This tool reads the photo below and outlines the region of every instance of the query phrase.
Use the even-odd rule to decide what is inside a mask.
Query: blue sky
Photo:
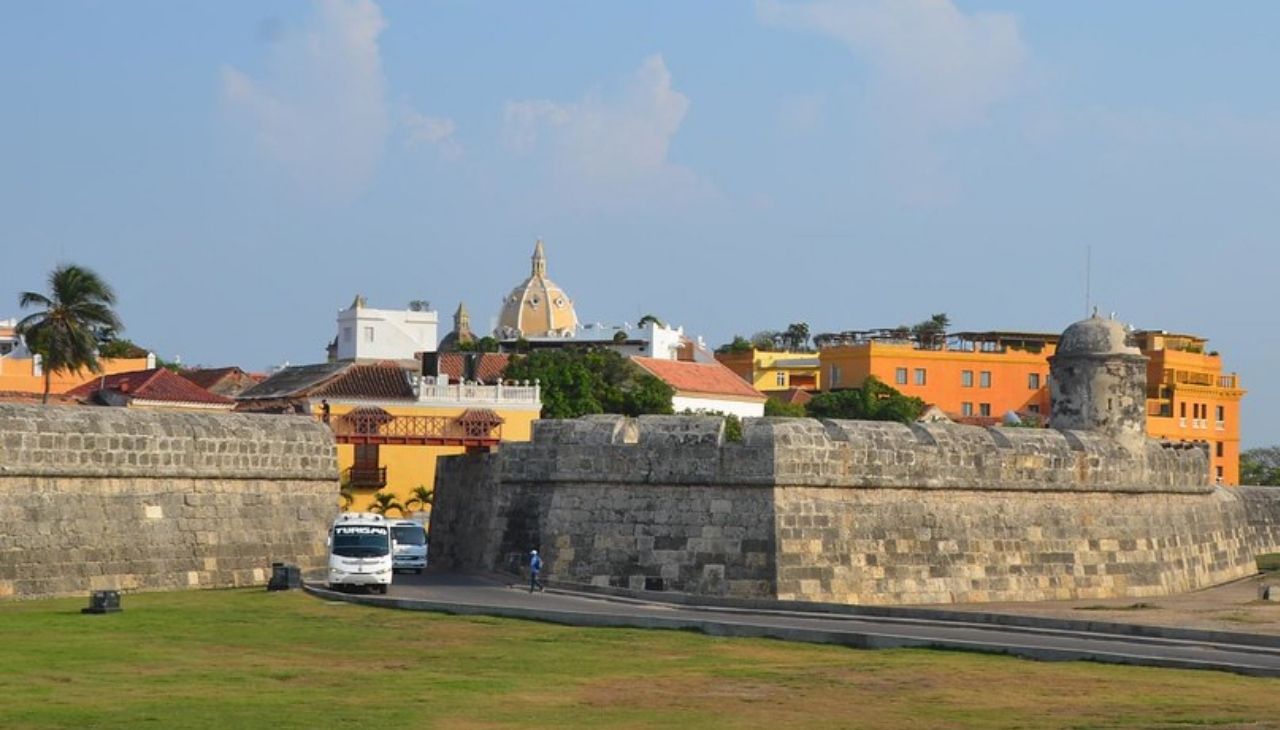
[[[465,300],[480,328],[497,315],[499,299],[526,274],[534,238],[545,238],[552,277],[569,291],[585,321],[622,322],[652,311],[713,343],[806,320],[815,332],[897,325],[947,311],[957,329],[1060,330],[1085,313],[1085,248],[1091,248],[1093,302],[1136,326],[1202,333],[1245,380],[1245,445],[1280,443],[1280,425],[1265,417],[1279,402],[1275,231],[1280,230],[1280,48],[1273,41],[1280,5],[1272,2],[976,3],[933,0],[598,3],[331,2],[62,2],[13,4],[0,28],[0,236],[8,316],[17,315],[17,292],[38,287],[59,260],[94,266],[115,286],[130,338],[185,363],[258,367],[321,360],[338,311],[359,291],[386,308],[428,298],[445,315]]]

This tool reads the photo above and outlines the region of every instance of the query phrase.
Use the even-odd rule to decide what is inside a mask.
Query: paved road
[[[1039,626],[998,626],[984,623],[976,616],[972,620],[845,615],[799,610],[679,605],[555,590],[530,594],[526,588],[479,576],[431,573],[421,576],[399,574],[388,596],[334,594],[309,586],[318,595],[393,608],[504,616],[584,626],[622,626],[646,628],[695,628],[712,635],[769,637],[790,640],[840,644],[862,648],[923,647],[963,649],[1003,653],[1043,660],[1090,660],[1140,665],[1223,670],[1258,676],[1280,676],[1280,649],[1238,634],[1225,642],[1207,634],[1186,633],[1187,638],[1163,638],[1058,628],[1062,623]]]

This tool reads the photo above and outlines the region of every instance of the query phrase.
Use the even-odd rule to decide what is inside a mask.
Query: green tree
[[[731,343],[722,345],[716,349],[716,353],[724,354],[729,353],[734,353],[749,352],[753,349],[753,345],[751,341],[739,335],[735,335]]]
[[[810,330],[808,324],[804,322],[799,322],[790,324],[783,334],[788,349],[795,351],[807,351],[809,347]]]
[[[785,348],[785,333],[771,330],[765,330],[755,333],[751,338],[751,344],[756,349],[764,351],[775,351]]]
[[[670,386],[645,371],[615,351],[607,349],[562,348],[554,350],[540,350],[523,357],[513,358],[504,372],[504,379],[540,381],[543,406],[541,414],[542,418],[573,418],[583,415],[601,413],[616,413],[633,416],[644,414],[671,414],[674,391]]]
[[[340,489],[339,495],[342,503],[340,509],[345,512],[349,510],[355,501],[355,494],[344,484]]]
[[[806,405],[806,411],[811,417],[840,419],[894,421],[908,424],[917,420],[926,406],[920,398],[906,396],[873,376],[868,376],[861,388],[828,392],[814,396]]]
[[[931,315],[931,318],[915,325],[910,328],[910,335],[923,347],[931,349],[941,347],[946,337],[946,331],[950,324],[949,317],[944,313]]]
[[[491,336],[484,336],[475,341],[475,350],[484,353],[495,353],[500,351],[500,344],[498,340]]]
[[[765,417],[805,417],[807,413],[804,405],[797,403],[786,403],[770,397],[765,403],[764,412]]]
[[[653,314],[647,314],[642,316],[637,325],[640,328],[644,328],[650,323],[655,324],[660,327],[664,326],[663,321]]]
[[[385,515],[391,510],[395,509],[403,516],[406,512],[405,506],[398,501],[394,495],[388,492],[380,491],[372,495],[373,503],[369,506],[369,511]]]
[[[415,507],[430,508],[434,502],[434,493],[433,489],[420,484],[411,491],[410,498],[405,501],[405,507],[410,510],[419,511],[414,509]]]
[[[49,274],[49,295],[27,291],[19,296],[19,306],[24,309],[33,306],[43,308],[23,318],[17,325],[17,331],[24,339],[30,351],[41,355],[44,374],[44,389],[42,403],[47,403],[53,371],[77,373],[86,368],[95,374],[102,371],[97,355],[98,341],[95,334],[104,331],[118,332],[123,326],[112,308],[116,300],[113,290],[93,270],[73,265],[59,265]]]
[[[1240,456],[1240,483],[1244,485],[1269,486],[1280,486],[1280,445],[1246,450]]]

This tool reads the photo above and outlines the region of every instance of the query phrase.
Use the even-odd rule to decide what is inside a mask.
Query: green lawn
[[[1040,663],[995,656],[914,650],[870,651],[762,640],[716,639],[689,632],[570,628],[540,623],[391,611],[321,601],[298,592],[239,590],[126,595],[122,614],[89,616],[78,613],[86,599],[0,603],[0,727],[212,727],[330,727],[355,721],[372,728],[632,727],[817,728],[829,727],[980,728],[1280,726],[1280,682],[1221,673],[1135,668],[1083,663]]]

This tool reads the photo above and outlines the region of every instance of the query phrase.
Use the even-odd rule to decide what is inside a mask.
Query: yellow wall
[[[716,359],[751,384],[756,389],[764,393],[785,391],[791,388],[799,388],[809,390],[817,390],[821,388],[821,369],[818,365],[806,367],[791,367],[780,365],[779,361],[804,359],[818,360],[818,353],[753,350],[743,352],[719,353],[715,355]],[[782,374],[782,383],[778,382],[778,374]]]
[[[78,375],[66,372],[54,372],[51,377],[50,394],[61,394],[103,375],[110,375],[147,369],[147,358],[128,358],[108,359],[104,358],[99,361],[103,369],[103,373],[93,373],[87,369],[82,369]],[[0,391],[6,391],[41,394],[44,390],[44,377],[32,375],[32,359],[0,358]]]
[[[402,505],[409,499],[414,488],[419,485],[434,488],[437,457],[463,454],[466,448],[454,446],[381,445],[379,449],[379,463],[386,468],[386,486],[381,489],[371,488],[350,489],[356,498],[350,510],[366,510],[373,502],[373,495],[379,491],[390,492]],[[538,418],[538,410],[507,410],[491,408],[504,419],[501,433],[503,441],[527,441],[531,438],[532,422]],[[444,416],[457,417],[468,407],[433,407],[413,405],[392,405],[380,402],[376,405],[394,416]],[[337,451],[339,469],[344,475],[354,462],[355,446],[347,444],[338,444]],[[357,407],[371,405],[367,403],[331,401],[330,419],[335,419]],[[316,416],[320,415],[318,400],[313,409]],[[419,507],[414,511],[424,511]]]

